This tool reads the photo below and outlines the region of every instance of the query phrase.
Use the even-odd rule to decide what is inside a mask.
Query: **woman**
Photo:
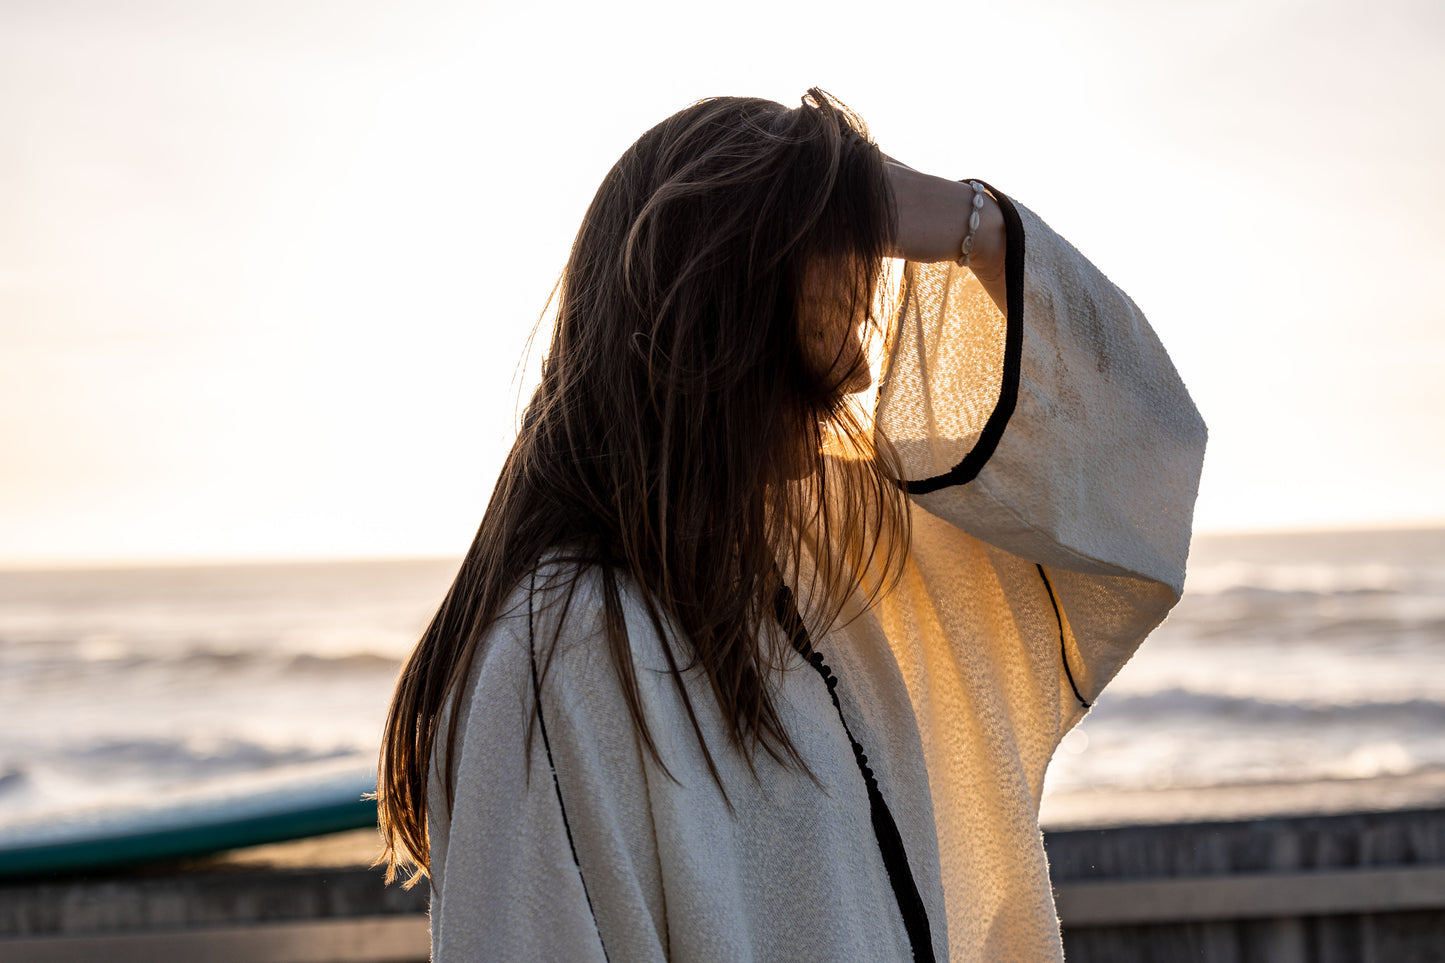
[[[654,960],[1059,959],[1062,951],[1036,815],[1044,770],[1058,742],[1179,596],[1205,429],[1162,349],[1133,303],[1027,209],[983,185],[931,178],[884,158],[855,116],[816,89],[793,111],[768,101],[720,97],[687,108],[642,136],[609,173],[586,215],[564,274],[554,335],[538,386],[474,542],[446,599],[402,673],[386,730],[378,785],[391,868],[408,859],[432,876],[433,952],[438,959]],[[863,341],[889,323],[875,417],[864,416],[853,395],[870,383]],[[906,259],[894,298],[883,283],[885,257]]]

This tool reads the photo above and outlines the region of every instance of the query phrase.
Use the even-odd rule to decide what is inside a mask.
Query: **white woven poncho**
[[[999,194],[1009,232],[1007,321],[968,271],[949,265],[908,265],[900,324],[880,393],[877,423],[901,451],[915,498],[913,541],[902,582],[876,608],[812,640],[839,678],[839,705],[895,818],[939,960],[1055,960],[1063,957],[1037,815],[1045,768],[1060,740],[1175,602],[1181,591],[1206,430],[1167,356],[1135,304],[1031,212]],[[635,598],[623,597],[643,705],[662,756],[677,780],[666,778],[638,742],[602,637],[596,586],[584,578],[566,614],[551,599],[518,594],[487,640],[468,688],[461,694],[454,809],[448,819],[435,774],[431,808],[433,953],[438,960],[906,960],[909,939],[876,842],[864,781],[823,680],[796,657],[776,696],[783,722],[820,783],[759,755],[757,779],[733,750],[705,679],[687,675],[692,701],[729,793],[731,809],[708,774],[655,632]],[[560,630],[559,644],[542,692],[547,739],[525,740],[532,708],[531,641]]]

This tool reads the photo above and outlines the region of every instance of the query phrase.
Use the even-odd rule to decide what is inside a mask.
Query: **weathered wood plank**
[[[1258,874],[1062,884],[1056,888],[1057,907],[1063,925],[1069,927],[1372,913],[1445,909],[1445,866],[1384,870],[1359,870],[1282,874]]]
[[[158,960],[205,960],[209,963],[340,963],[410,963],[427,960],[431,952],[427,916],[413,914],[304,922],[290,922],[90,936],[0,940],[0,958],[10,963],[85,963],[103,958],[108,963],[153,963]]]

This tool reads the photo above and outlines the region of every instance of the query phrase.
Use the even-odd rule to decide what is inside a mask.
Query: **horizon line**
[[[0,572],[85,571],[148,569],[346,564],[372,564],[420,562],[460,562],[466,554],[462,552],[421,552],[330,554],[307,552],[293,554],[177,555],[108,555],[0,558]],[[1194,531],[1194,537],[1280,537],[1316,535],[1445,531],[1445,520],[1412,522],[1342,524],[1313,527],[1291,526],[1272,528],[1205,528]]]

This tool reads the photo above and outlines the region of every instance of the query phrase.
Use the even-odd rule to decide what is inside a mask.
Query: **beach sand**
[[[1122,791],[1090,791],[1047,795],[1042,802],[1039,821],[1046,831],[1195,822],[1258,820],[1279,817],[1445,808],[1445,770],[1373,778],[1290,782],[1265,782],[1223,786]]]
[[[1234,822],[1291,817],[1433,809],[1445,809],[1445,771],[1364,779],[1262,783],[1228,786],[1127,791],[1092,791],[1046,795],[1041,807],[1040,822],[1046,832],[1208,822]],[[336,868],[362,869],[371,866],[383,851],[377,831],[365,829],[236,850],[183,864],[190,870]]]
[[[1287,817],[1432,809],[1445,809],[1445,771],[1365,779],[1264,783],[1230,786],[1130,791],[1100,791],[1053,794],[1044,798],[1039,821],[1046,832],[1203,822],[1233,822]],[[366,829],[236,850],[189,864],[195,869],[367,867],[379,857],[383,848],[377,831]]]

